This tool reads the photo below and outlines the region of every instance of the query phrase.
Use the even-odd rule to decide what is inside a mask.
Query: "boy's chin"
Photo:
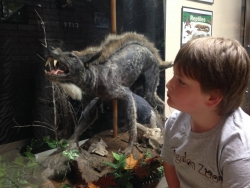
[[[179,111],[183,111],[182,110],[179,106],[174,103],[169,99],[167,99],[167,105],[171,108],[175,109]]]
[[[167,99],[167,105],[172,108],[176,108],[175,107],[172,101],[170,100],[172,99]]]

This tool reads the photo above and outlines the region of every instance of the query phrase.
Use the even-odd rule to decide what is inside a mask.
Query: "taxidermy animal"
[[[164,111],[164,102],[157,96],[156,91],[159,80],[159,71],[172,66],[171,62],[166,62],[162,61],[158,52],[154,45],[150,42],[142,35],[134,33],[124,33],[126,34],[119,35],[109,34],[106,38],[99,46],[89,47],[82,51],[63,52],[61,49],[50,46],[49,51],[50,56],[45,64],[50,64],[52,69],[45,74],[46,78],[57,83],[64,89],[66,93],[74,99],[81,100],[83,91],[93,93],[103,101],[107,100],[118,99],[126,101],[126,110],[128,115],[129,135],[129,143],[127,149],[123,152],[126,154],[132,153],[133,145],[137,137],[136,124],[136,109],[132,91],[129,89],[136,81],[140,77],[144,77],[144,98],[155,108],[162,114]]]
[[[137,130],[140,133],[138,137],[141,142],[148,145],[152,148],[158,150],[161,148],[162,141],[162,131],[164,122],[160,118],[155,111],[145,99],[136,94],[132,93],[133,99],[134,104],[135,102],[136,112],[136,126]],[[80,135],[90,127],[98,118],[99,113],[98,108],[100,106],[101,102],[100,97],[95,97],[84,110],[81,115],[79,122],[79,126],[76,129],[74,133],[69,140],[70,144],[77,143],[78,148],[79,147],[78,143]],[[119,105],[123,107],[123,103],[122,101],[118,101]],[[120,129],[124,130],[124,126]],[[122,123],[126,125],[127,122]],[[125,130],[127,130],[126,127]]]

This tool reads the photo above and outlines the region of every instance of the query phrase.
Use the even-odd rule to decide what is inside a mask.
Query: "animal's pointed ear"
[[[89,53],[82,56],[79,56],[80,59],[83,63],[86,69],[87,68],[88,68],[90,63],[97,59],[101,56],[102,52],[103,51],[100,51],[96,53]]]

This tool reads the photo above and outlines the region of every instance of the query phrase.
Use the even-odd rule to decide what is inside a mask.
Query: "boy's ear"
[[[215,90],[215,91],[210,92],[209,96],[206,102],[206,105],[209,107],[213,107],[217,105],[218,105],[223,98],[223,96],[219,90]]]

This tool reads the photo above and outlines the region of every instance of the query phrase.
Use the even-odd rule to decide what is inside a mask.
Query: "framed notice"
[[[105,13],[99,12],[94,12],[94,24],[95,28],[110,28],[110,21],[108,17],[107,17]]]
[[[208,3],[209,3],[213,4],[214,2],[214,0],[195,0],[198,1]]]
[[[190,40],[194,38],[196,38],[208,36],[212,36],[212,24],[213,12],[211,11],[206,10],[198,9],[187,7],[182,7],[181,24],[181,46]]]

